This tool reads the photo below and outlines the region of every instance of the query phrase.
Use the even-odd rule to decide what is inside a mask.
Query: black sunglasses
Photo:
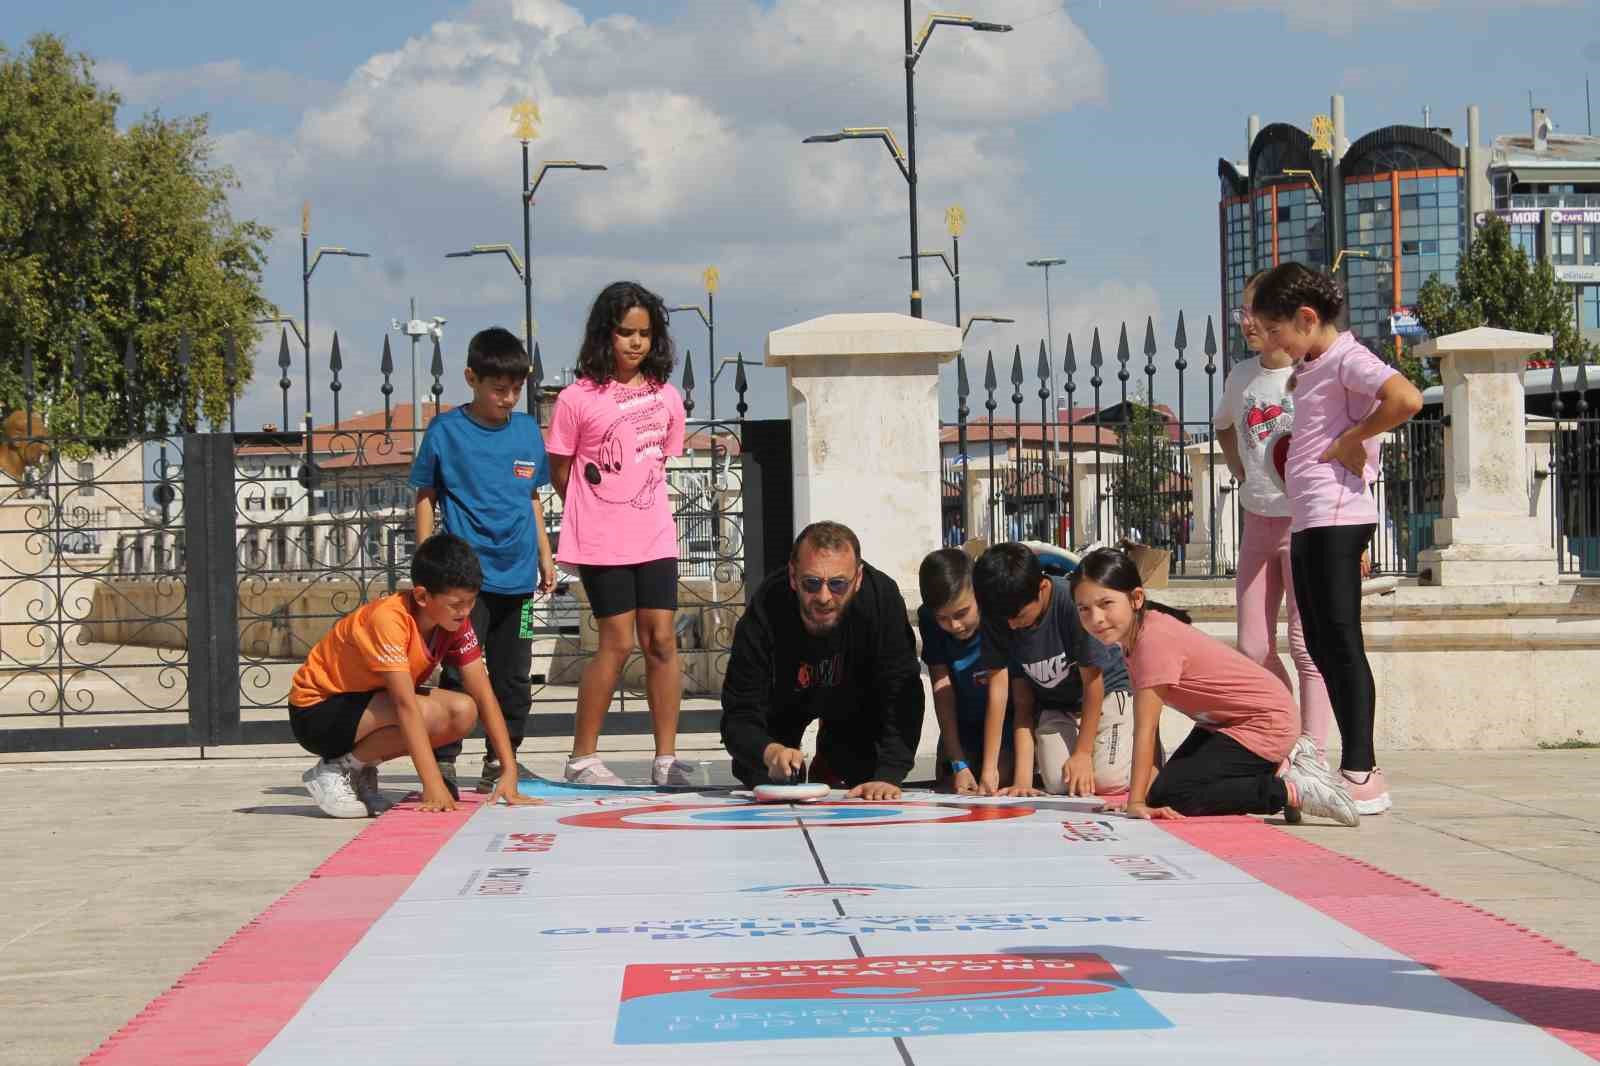
[[[854,578],[836,577],[825,579],[814,576],[804,576],[799,579],[799,583],[804,591],[813,595],[820,593],[825,583],[832,595],[841,597],[848,592]]]

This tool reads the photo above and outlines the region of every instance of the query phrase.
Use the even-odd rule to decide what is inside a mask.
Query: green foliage
[[[1145,543],[1159,544],[1167,541],[1169,517],[1179,502],[1174,494],[1178,454],[1170,435],[1167,417],[1151,406],[1130,399],[1125,408],[1125,421],[1116,428],[1122,460],[1113,474],[1112,483],[1118,519],[1123,526],[1138,529]]]
[[[90,59],[68,53],[59,38],[40,34],[18,53],[0,48],[0,411],[23,405],[22,349],[30,343],[34,353],[34,406],[47,414],[52,433],[100,437],[109,448],[127,438],[130,429],[165,428],[201,417],[214,420],[225,416],[229,397],[223,365],[226,337],[233,334],[238,354],[234,395],[248,382],[258,329],[252,323],[268,310],[259,288],[268,228],[230,217],[226,195],[237,183],[229,169],[211,164],[207,119],[146,115],[123,131],[116,124],[118,96],[95,83]],[[193,339],[188,375],[179,372],[179,337]],[[131,339],[138,359],[131,379],[124,369],[124,349]],[[83,345],[84,377],[74,378],[74,343]]]
[[[1512,244],[1508,225],[1501,219],[1491,218],[1478,230],[1469,249],[1461,256],[1454,285],[1445,284],[1435,274],[1418,292],[1417,313],[1424,328],[1433,337],[1483,326],[1552,335],[1554,343],[1552,358],[1571,365],[1594,354],[1594,346],[1583,341],[1575,324],[1571,290],[1557,280],[1549,261],[1531,262],[1525,253]]]

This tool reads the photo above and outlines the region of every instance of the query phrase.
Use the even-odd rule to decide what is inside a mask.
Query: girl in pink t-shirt
[[[677,604],[677,534],[666,476],[667,459],[685,452],[685,412],[681,395],[668,381],[675,359],[661,298],[634,282],[616,282],[601,291],[591,309],[573,383],[559,393],[547,441],[553,484],[565,503],[556,560],[578,572],[599,630],[599,648],[585,667],[580,683],[572,752],[565,769],[565,780],[586,784],[622,785],[596,754],[602,723],[625,663],[637,643],[644,653],[647,694],[656,746],[653,784],[690,785],[689,767],[674,757],[681,698],[681,674],[674,627]]]
[[[1247,346],[1259,356],[1232,367],[1213,421],[1217,442],[1238,485],[1242,527],[1236,570],[1237,649],[1291,687],[1291,679],[1277,651],[1276,630],[1280,605],[1286,609],[1288,648],[1298,676],[1302,730],[1324,751],[1334,717],[1325,685],[1305,643],[1300,611],[1295,597],[1290,559],[1291,504],[1272,462],[1277,443],[1289,437],[1295,418],[1295,398],[1286,385],[1295,365],[1288,353],[1265,344],[1261,328],[1250,313],[1249,302],[1263,271],[1248,279],[1243,290],[1243,307],[1234,312]]]
[[[1188,625],[1188,615],[1148,599],[1137,566],[1125,552],[1105,547],[1086,554],[1072,578],[1075,602],[1086,631],[1103,643],[1122,645],[1134,693],[1134,747],[1130,790],[1126,805],[1108,805],[1137,818],[1179,818],[1191,815],[1271,814],[1291,808],[1353,826],[1360,820],[1349,797],[1317,757],[1314,743],[1301,734],[1298,709],[1283,682],[1237,651]],[[1163,706],[1171,706],[1195,721],[1196,727],[1156,773],[1157,733]]]
[[[1341,774],[1361,814],[1379,814],[1392,805],[1386,780],[1376,765],[1374,748],[1375,684],[1365,652],[1361,625],[1362,557],[1377,525],[1377,505],[1369,487],[1376,481],[1380,435],[1404,423],[1421,409],[1422,397],[1414,385],[1335,324],[1345,300],[1336,280],[1298,263],[1285,263],[1266,273],[1257,284],[1250,307],[1269,345],[1285,350],[1296,364],[1289,385],[1295,401],[1295,426],[1283,455],[1283,474],[1291,509],[1290,553],[1295,597],[1301,609],[1305,643],[1323,678],[1341,734]]]

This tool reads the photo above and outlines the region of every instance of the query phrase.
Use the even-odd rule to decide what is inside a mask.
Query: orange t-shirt
[[[459,668],[482,658],[482,648],[468,619],[454,632],[435,627],[426,646],[408,604],[410,592],[400,592],[370,602],[340,619],[326,636],[316,644],[293,678],[288,702],[294,708],[307,708],[336,695],[384,690],[383,673],[408,672],[414,685],[421,682],[441,663]]]

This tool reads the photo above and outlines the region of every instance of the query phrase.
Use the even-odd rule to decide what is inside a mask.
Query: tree
[[[1177,500],[1173,493],[1173,482],[1177,469],[1177,451],[1170,434],[1170,424],[1166,416],[1148,404],[1131,400],[1124,407],[1124,422],[1116,429],[1121,459],[1111,478],[1118,519],[1123,528],[1139,530],[1144,543],[1161,543],[1166,539],[1170,517]]]
[[[1478,231],[1470,247],[1459,261],[1454,285],[1445,284],[1435,274],[1420,288],[1416,312],[1427,334],[1435,337],[1484,325],[1532,333],[1551,334],[1554,343],[1551,357],[1564,364],[1576,363],[1591,354],[1595,347],[1583,340],[1576,326],[1570,291],[1557,280],[1549,261],[1531,262],[1526,254],[1511,243],[1509,227],[1502,219],[1491,218]],[[1412,357],[1409,367],[1403,358],[1402,367],[1411,377],[1421,367],[1421,361]]]
[[[226,194],[237,184],[230,169],[213,165],[206,117],[168,119],[150,113],[122,131],[117,128],[118,95],[96,84],[90,58],[69,54],[60,39],[46,33],[15,55],[0,46],[0,411],[19,408],[24,400],[22,349],[32,347],[34,406],[46,413],[52,434],[91,437],[108,448],[149,427],[160,429],[225,415],[229,398],[223,356],[231,333],[238,356],[233,395],[249,380],[258,331],[253,324],[269,308],[259,291],[268,228],[230,217]],[[180,337],[190,337],[190,372],[180,374]],[[123,368],[129,342],[137,356],[132,375]],[[84,376],[75,375],[79,347]]]

